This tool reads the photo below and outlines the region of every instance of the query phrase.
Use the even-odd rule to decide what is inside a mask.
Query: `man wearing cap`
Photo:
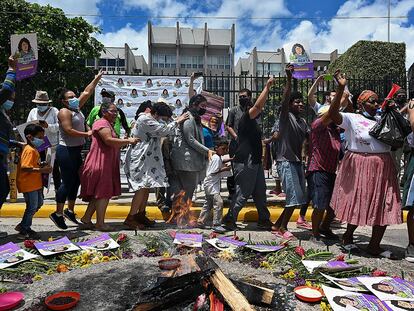
[[[117,107],[118,112],[118,116],[117,116],[113,125],[116,135],[120,138],[121,124],[125,131],[125,137],[128,137],[130,134],[130,128],[128,122],[124,113],[121,109]],[[86,121],[87,124],[91,129],[94,122],[102,117],[100,109],[100,105],[94,107],[91,111]],[[115,103],[115,92],[103,89],[101,92],[102,99],[102,103]]]
[[[58,144],[59,134],[59,124],[58,117],[59,110],[51,105],[52,100],[50,100],[47,91],[36,91],[35,97],[32,101],[36,106],[30,112],[27,118],[27,122],[35,121],[39,121],[39,123],[45,130],[45,135],[49,140],[52,146],[52,152],[54,153]],[[53,179],[55,190],[59,188],[61,181],[60,172],[57,163],[54,163],[53,168]],[[42,161],[46,160],[46,153],[42,151],[41,156]]]

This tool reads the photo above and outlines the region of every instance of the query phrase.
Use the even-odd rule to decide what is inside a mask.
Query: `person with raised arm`
[[[63,229],[67,229],[64,217],[79,225],[74,212],[75,202],[80,184],[79,170],[82,164],[81,152],[86,139],[92,135],[92,131],[85,127],[85,118],[81,110],[94,91],[104,72],[100,71],[93,80],[77,98],[74,92],[65,88],[60,91],[59,98],[64,107],[58,112],[59,130],[59,144],[56,150],[56,159],[58,163],[61,174],[62,182],[56,193],[56,203],[57,201],[56,211],[49,216],[58,228]],[[66,199],[68,202],[68,208],[64,210]]]
[[[268,230],[271,228],[270,214],[266,202],[266,186],[264,172],[262,164],[262,132],[257,120],[263,110],[274,81],[273,76],[268,80],[262,92],[254,104],[251,101],[249,90],[244,90],[240,91],[239,96],[243,109],[243,113],[238,124],[237,147],[234,153],[233,166],[233,171],[235,183],[235,193],[232,198],[230,207],[228,213],[223,219],[223,227],[214,229],[218,232],[237,229],[236,223],[239,212],[245,205],[251,195],[258,212],[258,228]]]
[[[307,204],[305,181],[304,166],[302,162],[302,150],[305,140],[308,136],[309,129],[307,123],[300,115],[304,109],[303,98],[301,93],[291,90],[292,84],[292,80],[293,66],[289,63],[286,68],[286,83],[282,101],[279,124],[280,137],[278,142],[277,165],[278,173],[281,179],[283,190],[286,195],[286,202],[284,210],[278,219],[272,227],[272,230],[276,236],[286,240],[294,238],[293,234],[287,230],[287,226],[293,213],[295,208],[299,208]]]
[[[398,224],[402,223],[401,210],[401,202],[396,169],[390,152],[391,147],[372,137],[368,132],[378,123],[375,117],[379,104],[378,95],[370,90],[364,90],[359,96],[357,100],[361,113],[348,113],[340,112],[340,102],[336,101],[329,107],[328,116],[336,125],[345,130],[345,139],[347,143],[347,150],[339,168],[331,201],[331,205],[339,221],[347,223],[347,228],[342,237],[342,247],[347,251],[359,250],[354,243],[354,233],[358,226],[372,226],[371,238],[366,251],[369,255],[394,259],[398,258],[391,251],[382,249],[380,245],[383,236],[388,225]],[[341,98],[348,80],[338,71],[334,74],[338,82],[337,96]]]

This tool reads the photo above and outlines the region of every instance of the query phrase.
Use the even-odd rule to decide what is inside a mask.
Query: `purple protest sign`
[[[297,79],[313,79],[314,77],[314,67],[313,62],[312,62],[301,65],[297,64],[293,64],[294,68],[293,77]]]
[[[176,233],[174,241],[175,245],[176,244],[182,245],[190,247],[201,247],[203,238],[201,234],[190,234],[180,233]]]
[[[245,246],[248,243],[246,242],[245,242],[233,239],[229,237],[222,237],[218,238],[219,241],[227,243],[233,245],[237,247]]]
[[[20,80],[31,77],[35,75],[37,71],[38,61],[38,56],[37,33],[32,33],[30,34],[15,34],[11,36],[11,52],[14,57],[18,59],[16,74],[16,80]]]
[[[41,255],[46,256],[66,252],[79,250],[79,248],[70,241],[67,237],[63,237],[63,238],[57,240],[46,242],[38,242],[34,243],[35,246]]]
[[[90,239],[86,241],[76,243],[81,249],[85,249],[104,250],[115,249],[119,247],[119,244],[110,237],[109,234],[105,233],[95,238]]]
[[[38,257],[37,255],[33,254],[21,249],[19,246],[11,242],[8,243],[1,246],[0,247],[0,269],[6,268],[24,261],[27,260]]]
[[[327,262],[326,266],[332,268],[345,268],[349,267],[349,264],[348,264],[343,261],[330,261],[328,262]]]

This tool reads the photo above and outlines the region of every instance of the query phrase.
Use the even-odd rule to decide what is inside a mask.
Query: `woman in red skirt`
[[[337,218],[341,221],[347,223],[347,228],[342,238],[342,244],[346,251],[358,249],[353,240],[354,232],[358,226],[373,226],[372,235],[366,251],[371,255],[395,259],[395,255],[390,251],[381,249],[380,243],[388,225],[398,224],[402,222],[401,211],[401,202],[396,169],[390,153],[391,147],[377,140],[369,135],[369,131],[377,122],[375,117],[378,106],[378,95],[369,90],[365,90],[360,95],[357,100],[361,113],[357,114],[339,112],[339,101],[334,101],[329,110],[330,117],[337,125],[345,130],[345,139],[347,143],[347,151],[339,169],[331,202],[331,206],[334,210]],[[339,87],[336,96],[341,97],[346,83],[345,77],[338,71],[335,75],[339,83]]]

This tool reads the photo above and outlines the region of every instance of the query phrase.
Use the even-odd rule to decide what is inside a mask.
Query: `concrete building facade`
[[[131,49],[128,44],[125,43],[124,47],[105,47],[99,58],[85,60],[86,67],[97,69],[103,69],[106,73],[119,74],[129,74],[148,75],[148,67],[147,63],[142,55],[134,55],[132,51],[136,49]]]

